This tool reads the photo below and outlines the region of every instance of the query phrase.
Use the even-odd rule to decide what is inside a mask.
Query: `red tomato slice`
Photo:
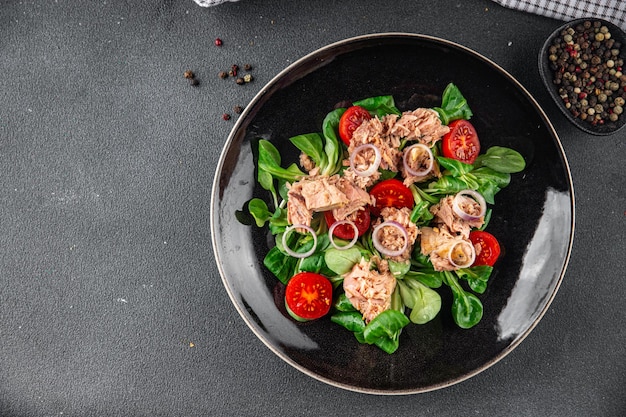
[[[498,241],[491,233],[484,231],[472,231],[469,237],[476,250],[476,258],[473,265],[474,266],[484,265],[493,266],[497,260],[501,252],[500,246]]]
[[[443,137],[442,146],[443,157],[451,158],[465,163],[472,164],[480,153],[480,144],[478,136],[475,129],[471,123],[466,120],[460,119],[452,122],[448,125],[450,131]]]
[[[285,292],[285,301],[286,309],[293,318],[299,321],[306,321],[320,318],[329,312],[332,302],[332,285],[330,281],[322,275],[310,272],[302,272],[293,276],[287,284]]]
[[[396,179],[389,179],[380,182],[373,186],[370,191],[370,195],[375,198],[375,206],[370,207],[372,214],[378,216],[383,207],[387,207],[404,208],[402,207],[412,208],[414,205],[414,199],[411,190],[400,181]]]
[[[362,236],[369,228],[371,220],[369,208],[365,207],[364,209],[357,212],[357,216],[354,222],[358,231],[358,236]],[[333,235],[341,239],[352,240],[354,237],[354,231],[353,227],[347,224],[336,226],[333,232]],[[336,221],[331,211],[326,211],[324,214],[327,225],[330,228]]]
[[[349,147],[353,133],[363,122],[363,121],[371,119],[371,116],[365,108],[358,106],[352,106],[347,109],[340,118],[339,125],[339,133],[340,137],[345,144]]]

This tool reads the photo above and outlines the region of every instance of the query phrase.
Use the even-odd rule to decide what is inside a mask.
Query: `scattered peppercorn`
[[[216,38],[214,42],[215,45],[219,47],[221,47],[223,45],[223,41],[219,38]]]
[[[245,65],[244,63],[244,70],[248,71],[252,70],[252,66],[250,64],[246,63]]]
[[[233,111],[237,114],[241,114],[243,112],[243,108],[244,107],[236,105],[238,106],[234,106]]]
[[[239,77],[236,79],[236,83],[239,85],[243,85],[245,82],[243,78]]]
[[[188,70],[184,72],[184,78],[189,79],[191,79],[195,78],[195,74],[190,70]]]
[[[230,120],[231,116],[227,113],[225,113],[222,115],[222,119],[226,121]]]
[[[246,83],[248,83],[252,81],[253,79],[252,75],[250,74],[245,74],[243,78],[243,81]]]
[[[236,65],[232,65],[231,70],[233,76],[237,76],[237,72],[239,69],[238,65],[234,64]]]
[[[229,74],[228,73],[224,71],[220,71],[218,74],[219,77],[223,79],[228,78]]]
[[[621,43],[613,38],[609,28],[600,21],[586,21],[581,24],[563,29],[553,40],[548,50],[548,60],[553,73],[553,81],[565,106],[573,116],[594,125],[602,125],[606,122],[616,122],[622,111],[621,103],[626,99],[626,79],[621,70],[625,61],[620,57]]]

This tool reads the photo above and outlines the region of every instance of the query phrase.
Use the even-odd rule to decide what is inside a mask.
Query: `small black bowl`
[[[550,66],[549,55],[549,49],[554,39],[559,36],[561,31],[570,27],[575,28],[577,24],[582,24],[586,21],[595,22],[597,21],[608,28],[612,38],[621,43],[619,58],[626,60],[626,34],[618,27],[610,22],[597,18],[582,18],[570,21],[557,28],[546,40],[539,54],[539,69],[540,75],[548,91],[562,113],[578,128],[588,133],[595,135],[611,135],[622,129],[626,124],[626,114],[622,114],[616,122],[607,121],[601,125],[594,125],[578,118],[574,117],[566,107],[558,92],[558,86],[553,83],[554,73]]]

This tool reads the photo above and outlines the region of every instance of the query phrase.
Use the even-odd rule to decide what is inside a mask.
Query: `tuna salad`
[[[390,354],[399,348],[401,330],[410,323],[423,325],[438,318],[441,306],[441,292],[448,288],[454,300],[449,313],[460,328],[471,328],[480,322],[483,307],[480,301],[500,254],[499,240],[486,230],[497,192],[508,185],[512,175],[525,169],[525,159],[514,149],[492,146],[481,154],[477,130],[469,120],[474,115],[456,85],[450,84],[444,90],[440,107],[399,110],[392,96],[370,97],[331,111],[322,122],[321,131],[291,137],[290,141],[299,151],[296,162],[284,168],[278,151],[269,140],[259,139],[257,174],[259,184],[272,199],[251,198],[246,208],[258,227],[268,227],[275,240],[262,262],[285,289],[285,308],[288,317],[299,322],[321,319],[326,317],[353,333],[358,342],[373,345]]]

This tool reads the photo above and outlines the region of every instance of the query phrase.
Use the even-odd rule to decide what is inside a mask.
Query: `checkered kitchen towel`
[[[562,20],[570,20],[578,18],[595,17],[606,20],[626,30],[626,0],[492,0],[502,6],[527,12]]]
[[[492,0],[502,6],[523,11],[562,20],[568,20],[587,17],[597,17],[611,22],[625,30],[626,30],[626,0]],[[216,5],[227,2],[235,2],[239,0],[193,0],[199,5],[203,7],[207,7]]]

